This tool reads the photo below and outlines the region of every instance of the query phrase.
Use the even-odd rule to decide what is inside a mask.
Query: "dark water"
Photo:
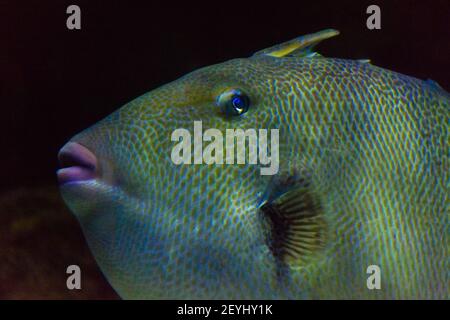
[[[118,298],[114,291],[103,277],[80,232],[77,222],[64,205],[55,186],[43,186],[31,188],[17,188],[0,194],[0,255],[1,259],[0,270],[0,299],[113,299]],[[81,270],[81,290],[68,290],[66,286],[66,267],[74,264],[79,266]]]

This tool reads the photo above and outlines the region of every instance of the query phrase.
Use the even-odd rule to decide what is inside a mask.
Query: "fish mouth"
[[[59,163],[61,168],[57,172],[57,178],[60,186],[73,183],[85,182],[97,179],[99,175],[98,162],[96,155],[86,147],[76,142],[69,142],[62,147],[58,154]]]
[[[61,167],[57,172],[57,177],[62,197],[69,208],[79,220],[87,224],[92,223],[97,219],[104,219],[121,209],[129,203],[136,207],[142,206],[141,202],[137,204],[116,180],[112,164],[100,150],[96,155],[90,147],[73,140],[72,140],[62,147],[58,154],[58,159]],[[109,229],[112,234],[115,230]]]

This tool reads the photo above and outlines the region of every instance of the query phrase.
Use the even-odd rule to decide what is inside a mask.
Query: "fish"
[[[352,60],[322,56],[315,48],[318,43],[340,34],[336,29],[325,29],[261,50],[252,55],[201,68],[138,97],[72,138],[59,151],[60,168],[57,173],[61,194],[66,204],[78,219],[89,246],[106,278],[123,299],[449,299],[449,286],[449,93],[432,80],[422,80],[376,66],[368,59]],[[269,147],[279,155],[277,172],[261,174],[262,163],[174,162],[172,157],[177,143],[188,142],[188,138],[172,139],[176,130],[191,132],[196,122],[202,125],[204,136],[193,150],[197,155],[228,129],[241,130],[278,130],[278,142]],[[210,155],[229,152],[233,160],[238,156],[219,141]],[[244,154],[249,154],[251,146],[249,141]]]

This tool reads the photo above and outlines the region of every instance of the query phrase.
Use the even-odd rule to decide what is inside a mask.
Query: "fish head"
[[[205,297],[199,288],[207,290],[208,296],[230,293],[239,281],[248,281],[256,267],[271,263],[257,211],[270,175],[261,175],[261,164],[226,164],[226,129],[266,129],[279,127],[279,120],[273,107],[274,89],[265,69],[265,64],[247,59],[238,59],[200,70],[137,98],[103,120],[72,138],[60,152],[60,158],[63,168],[59,173],[63,198],[79,220],[92,251],[108,279],[122,296],[179,297]],[[223,164],[195,163],[194,122],[201,123],[202,133],[212,128],[223,134]],[[181,129],[190,133],[192,149],[191,164],[176,164],[171,158],[178,141],[173,141],[174,132]],[[249,110],[242,114],[233,114],[232,98]],[[203,140],[202,145],[205,152],[208,143]]]
[[[62,168],[58,173],[62,196],[79,221],[89,245],[108,280],[121,296],[127,298],[280,298],[279,264],[267,241],[270,228],[266,219],[262,219],[260,209],[268,197],[268,189],[278,172],[278,163],[295,153],[292,143],[293,128],[280,112],[278,106],[289,99],[291,85],[288,80],[290,65],[265,52],[249,58],[236,59],[200,69],[135,99],[96,124],[73,137],[60,151],[59,156]],[[247,144],[246,163],[237,163],[237,152],[229,156],[230,147],[227,143],[227,129],[254,130],[261,143],[260,129],[268,130],[266,144],[272,156],[272,164],[260,162],[259,152],[266,147],[254,146],[257,162],[249,164],[251,143]],[[190,152],[173,149],[184,142],[189,142]],[[224,148],[213,152],[207,146],[218,141]],[[200,124],[202,134],[199,144],[194,131]],[[216,162],[208,164],[207,151]],[[192,163],[179,163],[184,156]],[[273,157],[279,148],[279,160]],[[281,131],[277,136],[272,129]]]

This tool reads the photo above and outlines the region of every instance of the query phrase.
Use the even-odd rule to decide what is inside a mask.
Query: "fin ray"
[[[255,53],[254,56],[261,55],[266,55],[278,58],[296,54],[294,55],[301,57],[310,57],[308,58],[317,57],[321,57],[321,55],[311,50],[322,41],[327,39],[338,35],[340,31],[333,29],[326,29],[315,33],[304,35],[283,43],[261,50]]]
[[[293,186],[288,190],[263,205],[261,209],[270,222],[271,230],[271,236],[270,247],[273,254],[282,261],[291,267],[298,267],[304,265],[313,256],[324,247],[326,242],[325,235],[326,224],[318,198],[310,189],[309,186],[302,185],[298,186]]]

